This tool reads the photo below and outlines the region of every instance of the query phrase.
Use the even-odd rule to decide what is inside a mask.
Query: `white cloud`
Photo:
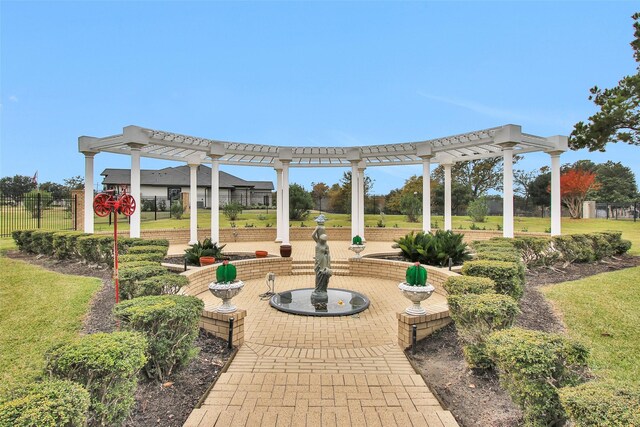
[[[19,100],[17,96],[13,95],[9,96],[9,101],[14,102],[18,102]]]

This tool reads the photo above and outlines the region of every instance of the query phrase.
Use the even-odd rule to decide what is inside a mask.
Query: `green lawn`
[[[56,343],[76,337],[82,326],[82,319],[88,310],[90,298],[101,285],[100,279],[58,274],[24,262],[0,257],[0,269],[2,276],[0,283],[0,397],[14,387],[28,383],[41,374],[44,366],[44,352]]]
[[[615,230],[623,232],[623,238],[631,240],[633,244],[630,254],[640,255],[640,223],[626,220],[608,220],[604,219],[574,220],[567,218],[562,218],[562,233],[584,233],[598,231]],[[257,227],[276,226],[276,212],[270,208],[268,215],[265,210],[248,210],[243,212],[235,222],[237,227],[244,227],[248,224]],[[369,227],[376,227],[379,220],[383,220],[386,227],[413,228],[419,229],[422,223],[411,223],[406,221],[406,217],[402,215],[365,215],[365,225]],[[187,214],[180,220],[175,219],[145,220],[145,217],[150,218],[153,214],[144,211],[141,229],[189,229],[189,218]],[[546,232],[550,227],[550,219],[534,217],[515,217],[515,231]],[[346,214],[330,214],[326,224],[328,228],[336,226],[350,227],[350,216]],[[461,230],[470,229],[472,222],[468,216],[453,216],[452,221],[453,228]],[[497,230],[502,223],[502,216],[487,217],[486,223],[476,223],[476,226],[490,230]],[[210,228],[211,211],[202,209],[198,213],[198,228]],[[291,226],[314,226],[313,218],[318,214],[314,212],[304,221],[290,221]],[[106,222],[96,222],[95,227],[96,231],[113,230]],[[442,216],[434,216],[431,223],[437,228],[442,228],[444,221]],[[228,219],[221,213],[220,218],[220,225],[223,229],[231,225]],[[119,229],[129,229],[125,219],[119,220]],[[104,217],[99,220],[104,221]]]
[[[626,381],[640,386],[640,267],[601,274],[580,280],[544,287],[542,291],[562,313],[570,335],[585,342],[592,350],[591,365],[597,375],[617,381]]]

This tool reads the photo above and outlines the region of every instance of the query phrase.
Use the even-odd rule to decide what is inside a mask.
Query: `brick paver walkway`
[[[248,280],[241,294],[233,300],[235,304],[248,310],[245,320],[245,340],[228,371],[221,376],[201,407],[193,411],[184,426],[270,425],[277,426],[387,426],[392,425],[438,427],[458,426],[450,412],[443,410],[422,379],[413,369],[397,343],[397,313],[410,304],[397,289],[397,282],[363,277],[333,276],[329,287],[350,289],[366,294],[371,300],[371,306],[362,313],[343,317],[309,317],[287,314],[274,309],[258,296],[267,290],[264,280]],[[311,274],[276,277],[276,291],[308,287],[313,287],[314,278]],[[312,255],[313,242],[293,242],[295,253]],[[427,310],[447,303],[442,296],[435,294],[426,304]],[[209,292],[199,295],[207,305],[220,305]],[[343,252],[333,244],[331,248],[334,259]],[[390,243],[380,244],[380,251],[388,251]],[[237,251],[236,244],[230,244],[229,251]],[[345,257],[353,253],[344,251]]]

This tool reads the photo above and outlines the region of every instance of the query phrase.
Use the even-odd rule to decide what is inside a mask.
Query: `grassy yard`
[[[592,367],[597,375],[618,381],[625,381],[640,385],[640,315],[640,266],[615,272],[600,274],[579,280],[546,287],[541,290],[562,313],[570,335],[585,342],[592,350]]]
[[[0,270],[2,274],[0,285],[0,397],[14,387],[22,385],[32,380],[42,373],[44,362],[44,352],[53,345],[77,336],[82,324],[82,320],[88,309],[88,302],[101,284],[99,279],[57,274],[24,262],[0,257]]]

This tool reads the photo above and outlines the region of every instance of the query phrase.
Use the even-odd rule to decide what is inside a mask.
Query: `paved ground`
[[[305,426],[386,426],[393,425],[439,427],[458,426],[450,413],[443,410],[422,379],[413,369],[397,344],[397,314],[410,304],[397,289],[397,282],[361,277],[333,276],[329,287],[357,290],[371,299],[370,309],[354,316],[317,318],[292,315],[273,310],[259,295],[267,290],[264,280],[248,280],[241,294],[233,302],[249,311],[245,323],[245,344],[241,347],[228,372],[222,375],[201,407],[192,413],[184,426],[244,425]],[[276,277],[276,291],[313,287],[314,277],[310,275]],[[276,252],[279,244],[261,243],[231,243],[225,250],[232,251],[263,249]],[[292,242],[294,259],[307,260],[312,258],[313,242]],[[353,254],[347,250],[348,242],[337,242],[331,245],[332,257],[338,260]],[[442,296],[434,294],[426,305],[427,310],[447,303]],[[374,242],[369,244],[377,253],[391,250],[389,243]],[[208,292],[199,296],[209,305],[220,305],[218,301]]]

